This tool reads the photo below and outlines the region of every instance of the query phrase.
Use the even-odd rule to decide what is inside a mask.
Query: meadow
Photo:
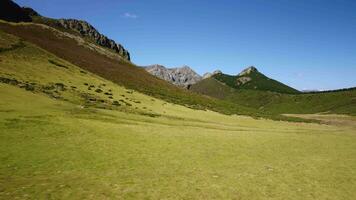
[[[0,199],[304,199],[356,199],[356,129],[354,125],[355,118],[344,116],[350,123],[342,124],[330,122],[324,123],[301,123],[252,118],[247,116],[225,115],[208,110],[196,110],[164,101],[118,85],[64,60],[36,46],[11,35],[0,32],[0,74],[1,78],[0,89]],[[316,118],[310,115],[297,117]]]

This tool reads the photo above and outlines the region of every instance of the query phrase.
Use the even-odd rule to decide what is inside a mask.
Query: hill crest
[[[222,73],[217,73],[211,77],[227,85],[232,88],[237,89],[243,89],[258,90],[275,92],[282,93],[294,94],[301,93],[295,89],[280,82],[270,78],[261,73],[256,67],[250,66],[235,76]]]

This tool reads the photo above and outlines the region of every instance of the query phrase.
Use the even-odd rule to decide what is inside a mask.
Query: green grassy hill
[[[299,91],[286,85],[275,80],[271,79],[267,77],[261,73],[255,68],[254,67],[250,67],[250,68],[245,69],[246,73],[242,73],[236,76],[229,75],[221,73],[216,74],[212,77],[219,81],[233,88],[238,89],[246,89],[277,92],[281,93],[294,94],[300,93]]]
[[[210,111],[196,110],[168,102],[119,85],[115,78],[108,80],[76,65],[23,39],[0,31],[0,199],[259,199],[326,199],[330,198],[344,200],[355,199],[354,187],[356,183],[354,177],[356,146],[355,127],[350,125],[323,125],[319,124],[283,122],[232,115],[225,115]],[[352,124],[356,119],[347,118]],[[23,31],[30,27],[24,27]]]
[[[256,109],[260,112],[266,112],[271,114],[304,113],[321,113],[319,112],[356,115],[356,89],[347,89],[336,91],[332,91],[312,93],[288,94],[266,91],[246,89],[234,89],[218,81],[213,77],[204,80],[192,86],[191,90],[201,94],[229,101],[246,107],[250,107]]]

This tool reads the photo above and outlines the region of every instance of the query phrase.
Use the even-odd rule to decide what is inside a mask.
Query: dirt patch
[[[352,128],[356,130],[356,117],[352,116],[345,115],[329,114],[285,114],[285,116],[302,118],[305,119],[311,119],[318,120],[326,124],[331,125],[337,126],[348,127]]]

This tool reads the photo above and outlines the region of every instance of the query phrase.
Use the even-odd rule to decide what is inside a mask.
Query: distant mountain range
[[[263,74],[259,72],[256,68],[252,66],[245,69],[242,72],[235,76],[233,75],[228,75],[223,73],[219,70],[217,70],[212,73],[206,73],[202,77],[189,67],[185,66],[178,68],[167,68],[161,65],[152,65],[150,66],[144,67],[146,71],[155,76],[159,78],[167,81],[177,86],[183,87],[189,89],[192,85],[194,89],[195,88],[199,87],[199,81],[206,79],[214,79],[232,88],[237,89],[249,89],[256,90],[269,91],[293,94],[299,93],[301,92],[275,80],[269,78]]]

